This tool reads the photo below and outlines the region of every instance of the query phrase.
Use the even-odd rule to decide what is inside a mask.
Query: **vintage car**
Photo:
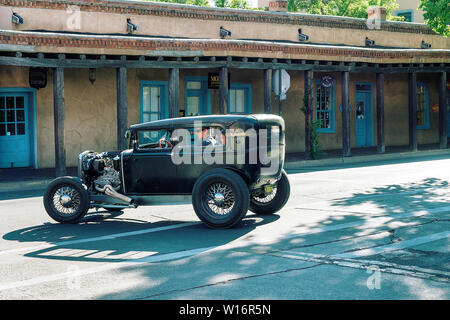
[[[286,203],[290,194],[290,186],[287,175],[283,169],[285,152],[284,120],[277,115],[255,114],[253,115],[214,115],[176,118],[159,120],[133,125],[127,130],[128,150],[104,152],[83,151],[78,158],[78,177],[58,177],[49,184],[44,195],[44,205],[47,212],[54,220],[63,223],[77,223],[83,218],[90,208],[103,208],[109,211],[119,211],[123,209],[166,202],[172,203],[179,200],[191,199],[196,215],[210,228],[228,228],[233,226],[243,218],[249,210],[257,214],[272,214],[280,210]]]

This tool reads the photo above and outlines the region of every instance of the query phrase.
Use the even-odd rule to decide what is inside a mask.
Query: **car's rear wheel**
[[[44,194],[43,200],[45,209],[51,218],[60,223],[76,223],[81,219],[82,219],[89,209],[89,194],[80,181],[70,177],[60,177],[52,181],[48,186]]]
[[[273,214],[282,209],[287,202],[289,198],[290,194],[290,184],[287,175],[283,169],[282,175],[276,186],[270,194],[252,194],[250,201],[249,210],[257,214],[265,215],[269,214]]]
[[[215,228],[231,228],[245,216],[248,210],[250,199],[248,187],[244,180],[237,174],[231,170],[223,169],[214,169],[200,177],[196,182],[193,189],[192,198],[193,207],[199,219],[205,223],[208,227]]]

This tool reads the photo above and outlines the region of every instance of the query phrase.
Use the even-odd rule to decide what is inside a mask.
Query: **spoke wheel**
[[[220,168],[211,170],[200,177],[195,183],[192,194],[192,201],[194,209],[197,215],[208,227],[215,228],[229,228],[234,226],[244,217],[248,210],[250,199],[248,187],[244,180],[236,173],[230,170]]]
[[[78,179],[71,177],[62,177],[54,180],[49,184],[45,192],[43,201],[46,210],[50,217],[59,222],[64,223],[76,223],[86,214],[89,208],[89,196],[88,192],[83,185]]]
[[[290,184],[287,176],[284,170],[283,171],[281,177],[273,191],[269,194],[265,195],[261,193],[252,194],[250,204],[249,210],[257,214],[265,215],[266,214],[272,214],[282,209],[287,202],[289,198],[290,194]]]

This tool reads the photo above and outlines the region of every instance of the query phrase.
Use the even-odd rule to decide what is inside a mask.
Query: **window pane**
[[[6,97],[6,107],[9,108],[13,109],[14,107],[14,97]]]
[[[5,97],[0,97],[0,110],[5,109]]]
[[[418,111],[417,114],[417,120],[416,124],[419,125],[425,125],[425,116],[424,118],[425,112],[423,111]]]
[[[187,99],[187,110],[189,110],[189,114],[187,115],[198,115],[199,113],[199,109],[200,101],[199,97],[191,96],[190,95]]]
[[[22,96],[18,97],[16,97],[16,108],[24,108],[24,97]]]
[[[187,84],[187,89],[198,90],[202,89],[201,88],[201,82],[199,81],[188,81]]]
[[[245,104],[245,91],[241,89],[242,90],[236,90],[236,101],[235,112],[244,112]]]
[[[10,122],[14,122],[15,120],[15,114],[14,110],[7,110],[7,121]]]
[[[7,124],[7,135],[15,135],[15,124]]]
[[[0,136],[5,136],[6,134],[6,124],[0,124]]]
[[[143,105],[142,103],[143,112],[147,112],[150,111],[150,88],[148,87],[143,87]]]
[[[332,127],[331,109],[332,103],[331,99],[332,91],[333,87],[326,88],[317,83],[316,92],[316,119],[320,121],[320,128],[324,128],[331,129]]]
[[[25,123],[18,123],[17,125],[17,129],[18,135],[24,135],[25,133]]]
[[[153,87],[151,88],[150,103],[150,111],[156,112],[160,112],[159,101],[160,103],[160,88],[158,87]]]
[[[5,111],[0,109],[0,122],[5,122]]]
[[[24,110],[16,110],[16,118],[17,120],[15,121],[25,121],[25,114]]]
[[[230,113],[234,113],[236,110],[236,90],[232,89],[230,91]]]

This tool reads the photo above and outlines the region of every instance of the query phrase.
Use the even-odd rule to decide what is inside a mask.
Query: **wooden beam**
[[[384,74],[380,73],[377,73],[376,78],[376,98],[377,108],[376,106],[377,114],[377,149],[378,153],[385,153],[385,129],[384,122],[385,124],[384,114]]]
[[[221,69],[220,67],[219,78],[219,113],[222,114],[226,114],[228,111],[228,90],[229,92],[228,83],[228,68],[224,67],[222,67]]]
[[[305,159],[308,160],[312,158],[311,149],[312,151],[311,140],[311,125],[313,117],[313,102],[314,104],[313,85],[314,81],[313,76],[314,74],[312,70],[307,70],[304,75],[305,83],[305,88],[304,93],[306,96],[304,100],[305,127]]]
[[[64,68],[59,67],[59,68],[54,69],[53,78],[53,86],[54,108],[54,128],[55,150],[55,174],[57,177],[61,176],[65,176],[67,172],[66,165],[66,153],[64,139],[64,126],[65,112],[64,89]]]
[[[418,147],[417,142],[417,130],[416,126],[417,118],[417,74],[413,72],[408,74],[408,108],[409,122],[408,120],[409,126],[409,147],[411,151],[417,151]]]
[[[342,72],[342,78],[341,76],[342,82],[342,135],[343,157],[347,157],[351,156],[350,133],[350,118],[349,95],[349,72]]]
[[[170,69],[169,70],[169,84],[168,91],[169,99],[168,97],[169,103],[169,118],[172,118],[179,117],[180,106],[180,102],[179,79],[179,69],[177,68],[172,68]]]
[[[128,123],[127,122],[127,70],[124,66],[116,69],[117,95],[117,146],[118,150],[123,150],[127,148],[127,142],[125,136],[126,131]]]
[[[447,93],[446,89],[447,77],[447,72],[440,72],[439,91],[439,131],[440,149],[447,149],[447,133],[449,129],[447,125],[448,124],[447,117],[448,117],[447,110],[447,99],[446,95]]]
[[[272,108],[272,69],[265,69],[264,72],[264,113],[268,114],[272,114],[273,113]]]
[[[261,58],[256,61],[247,61],[247,62],[230,59],[217,61],[213,59],[198,62],[192,61],[166,60],[161,56],[156,59],[143,61],[138,59],[134,60],[110,59],[104,55],[102,59],[72,59],[38,58],[7,56],[0,56],[0,65],[17,66],[40,67],[54,68],[58,67],[75,68],[117,68],[121,67],[134,68],[154,68],[159,69],[182,68],[210,69],[225,67],[237,69],[257,69],[261,70],[274,68],[281,69],[302,71],[311,70],[318,72],[342,72],[346,71],[354,73],[376,73],[395,74],[415,72],[420,73],[427,73],[450,72],[450,66],[446,65],[424,65],[422,68],[418,67],[413,67],[405,65],[401,68],[390,65],[369,66],[344,65],[340,64],[332,65],[321,65],[316,61],[309,63],[302,59],[299,63],[279,63],[266,62]]]

